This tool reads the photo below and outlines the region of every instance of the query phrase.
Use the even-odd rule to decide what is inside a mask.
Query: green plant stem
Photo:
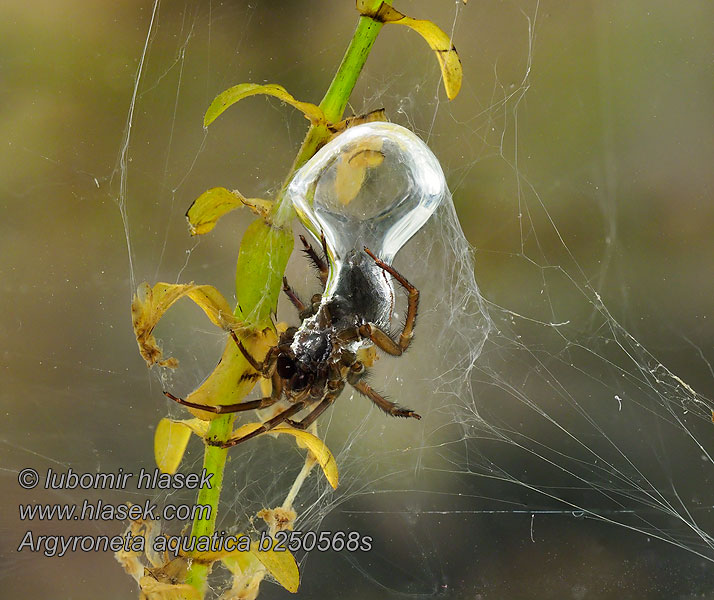
[[[340,65],[320,105],[329,124],[340,121],[354,87],[382,25],[366,17],[360,17],[357,27]],[[190,537],[211,536],[214,532],[227,454],[227,450],[206,445],[203,465],[206,473],[212,475],[212,485],[210,489],[201,489],[196,504],[211,506],[211,517],[207,520],[194,520]],[[295,173],[329,139],[330,131],[325,124],[310,126],[276,203],[276,208],[282,204],[285,189]],[[292,250],[288,247],[283,257],[265,256],[265,282],[253,282],[241,281],[238,285],[258,285],[259,289],[265,289],[265,283],[275,287],[276,297],[281,285],[282,272]],[[202,599],[205,595],[206,583],[209,567],[201,563],[195,562],[190,565],[186,582],[198,590]],[[229,440],[232,431],[234,415],[226,415],[211,421],[208,437],[221,441]],[[283,222],[274,222],[273,227],[286,230],[294,215],[293,210],[281,212]],[[258,322],[275,310],[274,306],[259,311]],[[252,312],[255,306],[241,306],[243,314]],[[370,8],[377,9],[383,0],[372,0]],[[271,276],[277,265],[281,271],[279,277]],[[241,253],[245,250],[247,256],[253,256],[252,250],[241,247]],[[292,233],[286,231],[284,235],[289,235],[292,241]],[[392,0],[387,0],[386,4],[391,4]]]
[[[203,466],[207,474],[211,474],[210,487],[204,487],[199,491],[196,504],[211,507],[210,517],[204,521],[196,517],[192,525],[191,538],[202,536],[210,536],[214,533],[218,507],[228,449],[221,448],[217,446],[206,445]],[[215,439],[219,441],[225,441],[229,439],[232,432],[235,415],[228,414],[214,419],[210,424],[207,439]],[[186,582],[196,588],[203,598],[205,593],[206,581],[209,570],[209,565],[195,562],[190,566]]]
[[[326,93],[319,106],[322,110],[328,123],[336,123],[341,120],[345,109],[358,78],[383,24],[367,17],[361,16],[351,41]],[[285,190],[292,179],[296,171],[306,163],[328,139],[331,133],[325,124],[318,124],[310,127],[296,156],[276,203],[276,209],[282,205]],[[287,222],[294,217],[292,211],[279,211]],[[382,0],[372,0],[368,8],[375,10],[382,4]],[[391,5],[393,0],[385,0],[384,3]],[[275,223],[280,226],[285,223]]]

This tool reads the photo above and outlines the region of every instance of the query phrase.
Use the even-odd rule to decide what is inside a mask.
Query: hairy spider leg
[[[321,230],[320,241],[321,239],[321,244],[324,256],[324,259],[325,263],[329,263],[329,256],[326,238],[324,234],[324,231]],[[327,265],[324,270],[325,271],[327,271]],[[326,272],[325,275],[327,274]]]
[[[303,313],[306,309],[305,305],[300,299],[296,293],[289,284],[286,277],[283,277],[283,284],[282,291],[287,295],[291,302],[299,312],[299,313]]]
[[[283,285],[282,290],[288,297],[297,310],[302,321],[303,320],[316,314],[319,304],[321,298],[319,294],[312,297],[310,305],[305,305],[294,290],[289,284],[286,277],[283,277]],[[328,276],[328,267],[325,259],[319,256],[318,254],[307,241],[303,235],[298,236],[303,244],[303,251],[313,263],[318,271],[318,275],[324,289]],[[325,257],[327,256],[326,241],[323,233],[321,237]]]
[[[383,411],[388,414],[395,417],[413,418],[420,420],[421,416],[410,409],[405,408],[395,403],[388,400],[381,395],[364,382],[359,381],[351,384],[355,389],[368,398]]]
[[[344,382],[340,387],[330,392],[319,402],[315,408],[302,419],[299,421],[295,421],[289,418],[287,421],[291,426],[297,429],[303,430],[310,426],[329,406],[333,404],[336,399],[344,388]]]
[[[320,280],[324,288],[325,284],[326,285],[328,277],[327,250],[326,240],[324,234],[321,234],[321,241],[325,258],[320,257],[317,253],[307,241],[303,235],[298,236],[303,244],[303,251],[313,263],[318,271]]]
[[[293,415],[297,413],[305,407],[305,401],[299,401],[269,420],[262,423],[260,427],[253,431],[243,436],[232,438],[224,442],[220,442],[211,440],[207,441],[207,444],[224,448],[229,448],[253,438],[261,434],[269,431],[280,424],[288,420]]]
[[[257,361],[247,350],[234,332],[230,330],[230,335],[249,364],[264,377],[271,379],[273,386],[271,396],[252,401],[226,405],[213,406],[190,402],[165,391],[167,398],[187,407],[217,414],[233,413],[270,407],[282,397],[282,381],[275,368],[281,345],[271,347],[263,361]],[[379,267],[394,277],[408,293],[408,307],[404,325],[398,342],[374,324],[366,324],[358,329],[358,336],[370,338],[372,342],[387,353],[397,356],[401,355],[411,343],[418,309],[419,291],[395,269],[377,257],[365,246],[365,251]],[[327,394],[314,409],[299,421],[289,419],[306,407],[307,401],[301,400],[262,424],[259,428],[246,435],[223,442],[207,442],[211,445],[228,448],[253,438],[285,422],[298,429],[307,429],[335,400],[344,389],[344,382],[340,382],[338,386]],[[368,385],[360,380],[365,371],[361,362],[353,364],[354,374],[348,378],[351,385],[385,412],[393,416],[421,419],[420,415],[386,399]],[[307,242],[304,237],[300,236],[305,252],[319,270],[320,278],[324,286],[327,280],[328,268],[326,263]],[[312,308],[306,307],[288,284],[287,280],[283,277],[283,290],[301,313],[314,313],[320,295],[313,296]],[[326,240],[321,235],[323,250],[327,256]],[[329,312],[323,315],[325,321],[330,321]],[[362,368],[354,369],[357,365]]]
[[[268,378],[272,379],[275,369],[279,347],[277,346],[271,347],[263,361],[257,361],[246,349],[236,335],[231,329],[230,334],[234,341],[245,358],[252,367],[257,371],[262,374],[264,378]]]
[[[207,405],[191,402],[178,397],[167,391],[163,391],[164,395],[170,399],[184,406],[216,414],[226,414],[270,407],[278,401],[282,394],[282,382],[276,371],[272,378],[272,391],[271,396],[251,401],[225,405]]]
[[[364,250],[375,262],[383,270],[393,276],[408,293],[408,308],[403,328],[397,344],[390,336],[373,324],[365,325],[365,337],[369,337],[380,349],[392,355],[399,356],[407,349],[411,342],[418,310],[419,298],[419,291],[404,277],[395,269],[377,257],[372,251],[365,246]]]
[[[283,277],[283,290],[298,311],[299,317],[302,321],[316,314],[320,306],[321,296],[320,294],[313,295],[309,305],[305,305],[300,299],[296,293],[289,284],[286,277]]]

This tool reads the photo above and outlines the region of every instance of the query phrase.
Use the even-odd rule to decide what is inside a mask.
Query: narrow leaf
[[[191,435],[191,429],[182,422],[164,418],[159,421],[156,429],[154,439],[154,446],[155,460],[158,467],[163,473],[174,474],[177,470],[184,454]]]
[[[279,228],[269,224],[262,219],[258,219],[249,226],[242,238],[236,270],[236,296],[239,307],[238,314],[243,320],[260,328],[272,326],[271,315],[276,312],[278,299],[282,286],[282,277],[293,247],[293,233],[291,228]]]
[[[257,542],[252,542],[250,551],[246,552],[236,550],[231,552],[209,553],[203,554],[195,552],[194,557],[204,559],[208,558],[214,560],[219,558],[234,575],[250,576],[255,572],[256,566],[261,564],[284,588],[292,593],[296,593],[300,582],[298,566],[292,553],[288,551],[260,550]],[[273,546],[278,542],[274,540]]]
[[[204,128],[209,125],[230,106],[247,97],[260,94],[273,96],[289,104],[302,112],[313,124],[325,123],[325,116],[319,107],[311,103],[298,101],[281,86],[277,84],[271,84],[261,85],[249,83],[244,83],[232,87],[219,94],[213,101],[206,112],[204,118]]]
[[[294,557],[289,551],[272,551],[274,550],[259,551],[257,544],[251,544],[251,552],[263,565],[272,576],[286,589],[292,593],[296,593],[300,584],[299,570]]]
[[[256,571],[260,569],[262,564],[252,552],[248,551],[235,550],[228,553],[224,552],[214,553],[216,559],[220,559],[229,570],[236,576],[252,576]],[[215,558],[210,553],[208,559]],[[242,536],[236,535],[237,538]]]
[[[440,65],[445,89],[447,96],[450,100],[454,99],[459,92],[462,81],[462,66],[457,52],[448,35],[431,21],[415,19],[408,17],[384,2],[376,9],[371,8],[366,0],[357,0],[357,8],[361,14],[381,23],[389,23],[405,25],[421,35],[435,53]]]
[[[337,198],[342,205],[348,205],[358,194],[364,182],[368,168],[373,168],[380,165],[385,157],[382,151],[382,139],[377,137],[367,139],[339,158],[336,169],[335,184],[335,190]]]
[[[240,402],[255,385],[257,375],[238,348],[233,339],[228,337],[222,357],[217,366],[198,388],[185,398],[189,401],[201,405],[233,404]],[[242,342],[250,354],[260,360],[264,357],[270,347],[274,346],[277,341],[275,333],[269,328],[263,331],[242,337]],[[202,420],[212,420],[220,416],[215,414],[197,409],[189,408],[192,414]]]
[[[288,426],[278,426],[265,433],[278,434],[287,434],[291,435],[297,439],[299,445],[308,449],[315,458],[322,469],[330,485],[336,490],[338,483],[338,472],[336,462],[333,455],[322,440],[311,433]],[[242,437],[255,431],[261,427],[262,423],[255,422],[245,424],[241,426],[233,432],[231,438],[236,439]]]
[[[189,223],[191,235],[199,235],[204,234],[212,230],[219,218],[231,211],[241,206],[243,198],[237,192],[233,192],[221,187],[217,187],[206,191],[194,201],[187,211],[186,216]]]
[[[335,490],[338,484],[338,474],[337,465],[333,455],[322,440],[311,433],[288,426],[278,426],[272,430],[272,432],[285,433],[293,436],[307,447],[323,470],[328,481]]]
[[[220,218],[233,210],[242,206],[246,206],[259,216],[267,220],[274,203],[268,200],[260,199],[246,199],[237,190],[231,191],[221,187],[217,187],[206,191],[194,201],[186,213],[191,235],[201,235],[207,233],[213,229]]]
[[[250,434],[259,429],[263,424],[259,422],[254,422],[252,423],[247,423],[242,425],[235,430],[234,431],[231,437],[232,439],[236,439]]]
[[[213,323],[225,330],[242,330],[242,324],[233,314],[227,301],[215,287],[206,285],[157,283],[152,289],[147,283],[142,283],[138,288],[131,305],[133,326],[140,352],[149,367],[156,364],[173,368],[179,363],[174,358],[162,359],[162,352],[153,334],[153,330],[166,311],[178,300],[185,296],[189,297],[203,310]]]

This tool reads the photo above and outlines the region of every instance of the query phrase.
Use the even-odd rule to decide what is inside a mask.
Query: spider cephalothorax
[[[268,397],[237,404],[210,406],[192,403],[165,392],[166,396],[186,406],[215,413],[228,413],[269,407],[285,397],[290,405],[249,434],[223,442],[214,442],[222,447],[234,446],[286,422],[296,428],[305,429],[335,401],[347,383],[367,397],[386,413],[394,416],[421,419],[419,415],[384,398],[362,380],[366,370],[364,363],[357,358],[360,349],[373,345],[392,355],[400,356],[410,344],[418,307],[419,291],[392,267],[364,247],[364,253],[357,251],[349,258],[354,274],[343,287],[323,295],[315,295],[309,305],[304,304],[284,278],[283,290],[298,310],[302,322],[299,328],[291,327],[281,334],[276,346],[272,347],[261,362],[248,352],[235,334],[230,332],[242,354],[256,371],[272,382],[272,394]],[[403,329],[397,341],[384,330],[387,299],[382,296],[385,284],[384,274],[390,274],[408,292],[408,309]],[[327,284],[329,271],[326,263],[301,235],[305,251],[317,268],[323,287]],[[308,407],[313,409],[299,421],[290,418]]]

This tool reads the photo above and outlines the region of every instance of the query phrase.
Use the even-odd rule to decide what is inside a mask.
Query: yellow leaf
[[[237,550],[228,553],[222,552],[216,555],[216,559],[220,559],[231,572],[235,575],[251,575],[260,568],[262,563],[258,561],[256,556],[251,551],[245,552]]]
[[[237,192],[233,192],[221,187],[217,187],[206,191],[197,198],[188,209],[186,215],[189,225],[191,235],[199,235],[204,234],[212,230],[219,218],[231,211],[241,206],[243,198]]]
[[[233,574],[251,575],[259,562],[283,587],[292,593],[296,593],[300,583],[298,566],[293,555],[289,551],[259,550],[258,542],[252,542],[250,552],[244,552],[236,550],[225,554],[220,558]]]
[[[327,479],[331,486],[336,489],[338,482],[338,472],[336,462],[333,455],[322,440],[313,434],[306,431],[287,426],[278,426],[272,430],[272,432],[281,433],[285,433],[293,436],[300,441],[304,443],[313,455],[324,472]]]
[[[147,283],[141,283],[133,299],[131,308],[133,325],[140,352],[149,367],[157,363],[162,366],[175,367],[179,363],[173,358],[162,359],[162,352],[153,334],[154,328],[165,312],[178,300],[185,296],[189,297],[203,310],[213,323],[225,330],[241,331],[241,323],[233,314],[227,301],[213,286],[205,285],[157,283],[152,289]]]
[[[206,191],[193,202],[186,213],[191,235],[199,235],[207,233],[213,229],[219,218],[231,211],[244,205],[250,208],[253,212],[267,220],[273,205],[272,201],[260,199],[246,199],[237,190],[231,191],[221,187],[217,187]]]
[[[183,425],[189,428],[193,433],[199,437],[204,438],[207,434],[209,429],[208,424],[204,421],[199,419],[194,418],[188,420],[180,421]]]
[[[247,97],[260,94],[274,96],[298,109],[314,124],[325,123],[326,119],[321,109],[314,104],[298,101],[281,86],[277,84],[271,84],[261,85],[249,83],[244,83],[232,87],[219,94],[213,101],[206,112],[204,118],[204,128],[209,125],[231,105]]]
[[[201,596],[197,590],[193,586],[186,584],[174,584],[157,581],[152,576],[148,575],[141,578],[139,582],[142,594],[142,598],[148,600],[201,600]]]
[[[251,552],[263,565],[272,576],[286,589],[292,593],[296,593],[300,584],[299,570],[294,557],[289,551],[275,551],[271,550],[259,551],[256,542],[251,545]]]
[[[454,99],[459,92],[462,81],[462,66],[457,52],[448,35],[431,21],[415,19],[408,17],[384,2],[376,9],[371,8],[366,0],[357,0],[357,8],[361,14],[381,23],[389,23],[405,25],[421,35],[435,53],[441,69],[443,81],[447,96],[450,100]]]
[[[259,382],[260,386],[261,394],[264,397],[269,397],[272,393],[272,381],[269,379],[261,377]]]
[[[159,421],[154,435],[154,448],[156,464],[162,472],[172,474],[176,472],[180,464],[192,432],[201,437],[205,437],[208,430],[207,423],[198,419],[194,419],[183,421],[177,421],[164,418]]]
[[[218,404],[234,404],[240,402],[253,387],[259,376],[248,363],[233,340],[229,336],[221,359],[216,367],[197,389],[187,396],[186,400],[198,404],[214,406]],[[275,345],[277,338],[273,330],[267,329],[262,332],[243,337],[241,341],[250,354],[258,360],[262,360],[269,348]],[[212,420],[221,415],[190,408],[190,412],[201,420]]]
[[[276,551],[272,549],[279,542],[273,539],[271,549],[260,550],[259,542],[251,541],[250,550],[246,551],[236,549],[231,551],[225,550],[205,552],[192,552],[189,558],[210,564],[220,559],[234,575],[249,578],[259,571],[261,566],[271,574],[284,588],[293,593],[297,592],[300,583],[298,566],[293,555],[287,550]],[[243,537],[240,533],[237,538]]]
[[[274,428],[265,433],[280,434],[288,434],[293,436],[305,447],[311,452],[321,467],[328,481],[335,490],[338,483],[338,472],[336,462],[332,454],[323,441],[311,433],[288,426],[281,425]],[[231,438],[236,439],[252,433],[261,427],[263,423],[255,423],[244,424],[234,431]]]
[[[188,443],[192,431],[182,423],[169,420],[165,418],[160,420],[155,431],[154,442],[154,446],[155,460],[158,467],[164,473],[174,474],[178,468]]]
[[[261,393],[263,397],[267,397],[271,395],[272,391],[272,383],[271,379],[261,377],[259,381]],[[276,323],[275,327],[278,334],[285,332],[289,326],[286,322],[280,322]]]
[[[257,422],[250,423],[244,424],[237,428],[233,433],[231,437],[234,438],[239,438],[249,434],[259,429],[263,423]]]
[[[340,157],[336,168],[335,183],[335,193],[341,204],[346,206],[357,196],[363,184],[366,174],[367,168],[372,168],[380,165],[384,158],[382,151],[382,139],[377,137],[367,139]]]

